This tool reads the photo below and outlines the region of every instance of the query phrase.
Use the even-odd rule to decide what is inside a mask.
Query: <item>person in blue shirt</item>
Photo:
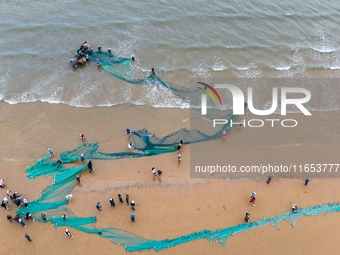
[[[310,179],[308,177],[305,181],[305,186],[309,183]]]

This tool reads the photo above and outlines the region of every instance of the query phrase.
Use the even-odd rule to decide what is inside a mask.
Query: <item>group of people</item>
[[[72,67],[77,68],[78,63],[79,64],[83,64],[88,61],[89,61],[89,55],[91,55],[93,54],[93,50],[90,46],[87,41],[84,41],[84,43],[80,45],[76,55],[72,58],[70,59]],[[103,52],[101,46],[98,46],[97,49],[97,53],[101,53],[100,54]],[[108,48],[107,53],[110,55],[108,56],[113,56],[111,48]],[[131,60],[134,61],[135,61],[135,55],[133,54],[131,54]],[[97,58],[96,62],[99,68],[101,65],[98,59]],[[154,69],[152,67],[152,73],[154,73]],[[85,52],[86,54],[83,53]]]
[[[183,140],[180,140],[179,144],[177,146],[177,151],[179,152],[183,147]],[[180,153],[178,153],[177,158],[178,163],[180,163],[182,159],[182,157]]]
[[[180,140],[179,144],[177,146],[177,151],[179,152],[183,147],[183,140]],[[129,142],[128,145],[129,152],[130,150],[131,152],[134,148],[133,142]],[[128,127],[126,130],[126,134],[128,138],[129,139],[130,139],[131,133],[131,131]],[[178,153],[177,158],[178,163],[180,163],[182,159],[182,157],[180,153]],[[153,174],[156,175],[156,174],[157,173]]]
[[[129,196],[127,193],[125,199],[127,205],[130,205],[132,211],[135,211],[135,207],[136,205],[134,200],[133,199],[130,203],[129,200]],[[109,202],[111,207],[115,207],[116,205],[114,200],[111,196],[111,198],[109,198]],[[97,202],[96,207],[96,208],[98,211],[102,211],[102,207],[100,202]],[[118,200],[121,202],[119,203],[124,203],[123,199],[121,194],[118,194]],[[135,215],[132,213],[130,216],[131,221],[134,222],[135,222]]]
[[[17,192],[12,193],[12,191],[8,189],[6,193],[9,198],[5,197],[3,199],[1,205],[4,209],[9,209],[10,201],[11,200],[19,207],[21,206],[28,207],[29,204],[27,198],[22,199],[22,195]],[[33,219],[31,212],[27,212],[23,217],[19,214],[16,214],[13,219],[12,215],[7,214],[7,219],[11,224],[14,220],[15,221],[21,225],[22,227],[26,227],[25,221],[23,220],[27,220],[34,221],[34,217]],[[29,242],[33,242],[29,235],[25,232],[25,236]]]
[[[94,171],[92,160],[90,160],[87,162],[87,166],[90,171],[91,174],[93,170]],[[85,159],[84,154],[81,154],[80,158],[81,162],[85,162]],[[80,180],[79,183],[77,184],[80,184]]]
[[[256,192],[252,192],[252,193],[248,202],[249,203],[250,203],[254,206],[255,206],[256,196]],[[298,206],[296,204],[292,204],[292,212],[297,213],[298,211]],[[251,215],[247,212],[244,220],[245,220],[246,223],[248,223],[250,216]],[[269,184],[272,180],[273,176],[269,176],[267,180],[267,184]],[[307,177],[304,182],[305,187],[310,181],[309,177],[308,179]]]
[[[19,208],[22,204],[22,206],[28,207],[28,202],[27,198],[22,198],[21,194],[20,194],[17,192],[15,192],[12,194],[11,190],[7,190],[7,195]],[[9,208],[10,203],[7,197],[3,197],[5,198],[2,200],[1,207],[8,210]]]
[[[161,170],[157,170],[157,172],[155,167],[152,167],[151,171],[152,171],[153,176],[156,177],[160,178],[162,175],[162,171]]]

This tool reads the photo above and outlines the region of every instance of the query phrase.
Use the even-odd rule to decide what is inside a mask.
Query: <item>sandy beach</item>
[[[0,178],[5,180],[6,186],[0,190],[4,199],[7,190],[20,193],[31,202],[27,208],[19,208],[12,202],[8,210],[1,208],[0,254],[26,255],[55,254],[126,254],[128,250],[149,248],[141,254],[222,254],[283,254],[339,254],[340,212],[327,212],[340,209],[339,180],[340,102],[340,62],[339,3],[335,1],[279,1],[139,1],[49,1],[0,1],[0,162]],[[248,103],[244,113],[233,115],[233,120],[244,121],[248,124],[236,129],[222,128],[228,131],[224,140],[221,130],[206,119],[230,118],[233,110],[242,109]],[[51,178],[40,176],[35,179],[26,179],[25,169],[39,165],[47,154],[48,147],[54,151],[39,170],[52,170],[58,184]],[[81,44],[89,44],[93,51],[84,51],[91,61],[76,68],[71,61]],[[235,166],[236,173],[196,173],[197,169],[216,166]],[[25,220],[26,227],[6,219],[7,215],[25,214],[29,209],[36,221]],[[156,152],[161,155],[135,158],[126,154],[131,141],[148,156]],[[125,201],[125,195],[136,202],[135,223],[130,221],[131,209]],[[289,167],[290,172],[265,173],[263,166]],[[182,161],[178,164],[176,147],[182,138],[185,143],[181,151]],[[216,84],[229,84],[240,88],[236,94]],[[152,166],[164,173],[161,178],[154,177],[151,172]],[[260,172],[241,172],[242,167],[261,168]],[[253,191],[257,193],[255,207],[248,202]],[[43,209],[47,211],[48,223],[40,222]],[[297,127],[283,127],[284,118],[289,123],[298,122]],[[91,174],[85,164],[91,159],[95,170]],[[319,164],[327,169],[319,173],[311,171]],[[202,114],[205,95],[207,99],[207,115]],[[265,122],[264,127],[249,127],[249,123],[258,123]],[[134,131],[130,142],[125,132],[128,128]],[[159,144],[172,146],[167,155]],[[68,239],[64,232],[67,227],[75,238]],[[64,198],[71,190],[73,197],[67,204]],[[296,214],[291,211],[293,203],[300,207]],[[297,99],[305,108],[291,105]],[[102,202],[102,212],[96,209],[96,202]],[[111,208],[109,200],[112,196],[117,205]],[[65,152],[69,153],[71,163],[66,164]],[[269,175],[274,175],[271,184],[265,183]],[[62,212],[67,214],[66,227],[62,219]],[[250,214],[249,224],[244,221],[246,212]],[[64,161],[62,167],[55,162],[61,157]],[[274,128],[266,119],[276,119]],[[75,179],[77,174],[82,176],[79,186]],[[98,152],[86,150],[99,145]],[[129,158],[115,158],[114,152]],[[26,241],[25,232],[31,237],[33,242]],[[118,194],[123,195],[123,204],[118,201]],[[78,160],[82,152],[86,162]],[[87,137],[84,142],[80,137],[81,132]],[[305,178],[310,178],[308,185],[304,185]]]
[[[178,165],[176,152],[152,157],[93,162],[95,170],[91,175],[86,169],[82,174],[81,185],[76,185],[72,192],[73,198],[68,205],[74,214],[81,217],[97,216],[96,228],[111,227],[120,228],[145,238],[158,240],[172,238],[206,229],[211,230],[224,228],[242,223],[246,212],[251,213],[250,222],[290,212],[293,202],[302,208],[329,202],[337,202],[338,178],[324,178],[314,179],[305,187],[303,178],[295,179],[274,178],[270,184],[266,184],[266,177],[253,179],[222,179],[190,178],[190,145],[185,145],[182,151],[182,162]],[[21,193],[30,200],[38,198],[40,192],[54,180],[41,177],[31,180],[26,180],[24,170],[40,158],[44,156],[48,147],[53,147],[55,154],[52,159],[56,160],[61,152],[78,146],[82,143],[78,133],[84,132],[89,142],[100,141],[100,151],[127,151],[127,140],[124,132],[126,125],[114,117],[113,109],[73,108],[67,106],[36,103],[21,105],[11,105],[0,103],[3,121],[1,122],[5,146],[1,146],[1,153],[8,159],[2,161],[3,170],[1,174],[7,185],[2,191],[5,197],[7,188]],[[230,236],[223,248],[217,243],[210,243],[206,239],[187,243],[157,252],[161,254],[331,254],[339,248],[337,243],[340,220],[338,213],[331,213],[330,215],[302,216],[294,228],[283,220],[280,231],[271,225]],[[75,238],[69,240],[64,233],[65,227],[54,229],[50,223],[26,222],[27,226],[25,229],[15,222],[11,223],[6,220],[6,213],[14,216],[16,206],[12,203],[8,211],[2,209],[1,224],[3,228],[0,239],[3,254],[94,254],[126,254],[125,248],[98,236],[85,233],[69,228]],[[172,118],[173,123],[178,123],[177,129],[186,125],[185,118],[165,109],[157,109],[142,123],[137,121],[129,123],[137,127],[147,127],[156,132],[156,126],[161,136],[176,130],[176,125],[168,125],[164,120]],[[292,159],[281,155],[309,155],[311,160],[317,155],[318,146],[266,148],[247,151],[247,160],[255,159],[261,155],[277,156],[276,161],[289,164]],[[127,195],[136,202],[136,223],[130,222],[131,207],[117,200],[117,194]],[[336,151],[331,147],[323,147],[322,154],[326,163],[336,159]],[[236,157],[244,152],[243,148],[234,148],[228,152],[233,153],[234,163],[244,164],[244,157]],[[241,134],[233,131],[226,137],[231,144],[238,143]],[[152,176],[150,169],[154,166],[164,172],[161,180]],[[252,191],[257,191],[256,207],[248,204],[249,197]],[[127,106],[124,111],[135,121],[140,114],[138,109],[130,112]],[[97,211],[94,204],[100,201],[104,210]],[[25,232],[29,234],[34,241],[30,244],[24,237]],[[109,200],[112,196],[116,202],[116,208],[110,207]],[[24,123],[24,118],[32,120],[29,128]],[[154,254],[156,251],[143,251],[144,254]],[[64,125],[56,125],[63,120],[67,120]],[[244,128],[243,133],[246,140],[247,132]],[[156,121],[162,113],[163,119]],[[97,125],[86,125],[89,121]]]

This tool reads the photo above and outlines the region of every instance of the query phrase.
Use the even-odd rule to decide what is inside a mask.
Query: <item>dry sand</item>
[[[190,179],[190,146],[183,146],[181,165],[177,163],[177,153],[137,159],[126,159],[111,161],[94,161],[95,171],[91,174],[86,171],[82,174],[81,184],[73,189],[73,199],[68,206],[78,216],[97,216],[97,227],[117,227],[146,238],[155,239],[173,238],[204,229],[213,230],[241,224],[247,211],[251,214],[250,222],[261,218],[274,216],[290,211],[292,202],[301,207],[339,201],[338,192],[339,179],[314,179],[305,187],[303,179],[275,179],[268,185],[265,179]],[[9,106],[4,103],[0,103],[2,111],[1,134],[5,141],[13,139],[12,148],[8,143],[0,148],[3,155],[1,177],[5,179],[8,188],[22,193],[24,197],[31,199],[37,198],[41,190],[53,181],[51,179],[40,177],[33,180],[25,180],[24,170],[45,154],[48,145],[45,137],[49,137],[49,144],[57,144],[53,147],[56,153],[71,149],[81,144],[79,133],[83,132],[97,138],[88,141],[101,141],[101,151],[117,151],[126,150],[126,137],[118,135],[113,128],[112,133],[115,138],[107,140],[108,132],[100,132],[105,126],[92,127],[86,132],[87,116],[96,116],[98,109],[75,109],[71,114],[64,111],[71,108],[62,105],[52,106],[40,103]],[[280,223],[282,228],[278,230],[271,225],[232,236],[227,240],[225,247],[221,247],[218,243],[211,243],[204,239],[177,246],[158,252],[158,254],[336,254],[340,247],[339,242],[340,214],[333,213],[329,215],[303,216],[293,228],[285,221]],[[2,215],[0,222],[2,229],[0,233],[1,254],[126,254],[124,247],[115,244],[106,239],[69,228],[75,238],[67,239],[62,228],[53,229],[50,223],[28,222],[25,229],[15,222],[11,223],[6,220],[7,213],[14,216],[16,206],[12,203],[8,212],[1,207]],[[273,148],[261,151],[247,151],[248,157],[256,157],[260,154],[282,155],[289,154],[302,155],[301,150],[306,150],[312,159],[316,147],[310,146],[306,148],[295,147]],[[136,222],[132,224],[129,218],[131,211],[129,205],[118,203],[117,193],[128,194],[136,203]],[[68,122],[65,127],[56,126],[57,132],[53,129],[59,120],[58,112],[62,112],[66,119],[75,120],[73,124]],[[164,172],[161,181],[152,177],[151,170],[152,165]],[[247,203],[252,191],[257,191],[257,199],[255,208]],[[176,130],[176,124],[166,129],[167,123],[159,123],[163,134]],[[334,148],[324,147],[323,155],[330,155],[328,160],[335,159]],[[60,139],[59,133],[63,128],[72,129],[74,133],[65,135],[68,138]],[[107,110],[101,110],[102,117],[98,117],[97,123],[105,122],[109,115]],[[24,114],[26,118],[32,120],[30,129],[25,125],[20,114]],[[155,130],[158,126],[150,116],[146,124]],[[108,200],[112,196],[116,202],[116,208],[110,207]],[[100,212],[96,210],[95,205],[100,200],[104,209]],[[27,232],[34,241],[30,244],[23,236]],[[243,153],[243,149],[234,148],[235,155]],[[37,125],[33,123],[40,118],[48,118]],[[178,121],[178,129],[187,123]],[[144,251],[143,254],[155,254],[155,251]],[[118,122],[119,129],[124,130],[125,126]],[[106,128],[115,124],[110,121],[106,124]],[[229,134],[227,138],[232,143],[233,135]],[[242,163],[244,158],[239,158],[235,163]],[[41,130],[50,130],[50,136]],[[30,142],[34,150],[24,143]],[[173,114],[169,112],[163,121]],[[185,117],[172,116],[181,120]],[[9,119],[4,116],[18,116]],[[6,189],[1,192],[6,196]],[[288,163],[289,159],[285,158],[284,162]],[[160,117],[156,114],[155,119]]]

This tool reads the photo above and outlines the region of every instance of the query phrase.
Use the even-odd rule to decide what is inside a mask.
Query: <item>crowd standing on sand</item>
[[[29,209],[29,202],[27,198],[23,198],[19,192],[12,192],[9,188],[6,192],[7,197],[5,196],[2,201],[1,205],[4,209],[9,210],[9,206],[11,205],[10,200],[18,207],[22,206]],[[17,214],[13,217],[9,214],[6,215],[8,221],[12,224],[14,220],[23,227],[27,227],[25,220],[33,222],[35,220],[30,212],[28,212],[24,215]],[[134,200],[130,201],[129,194],[125,194],[125,200],[127,205],[130,206],[132,211],[135,211],[135,207],[136,205]],[[94,170],[92,160],[87,161],[87,166],[91,174]],[[43,222],[47,222],[48,220],[46,211],[42,211],[40,215]],[[74,238],[70,231],[66,228],[65,233],[69,239]],[[79,186],[81,182],[81,175],[77,174],[75,180]],[[68,194],[64,197],[68,202],[72,200],[73,194]],[[98,211],[102,211],[102,206],[100,201],[96,204],[96,208]],[[47,151],[51,159],[53,156],[53,149],[49,147]],[[115,203],[113,198],[109,198],[109,202],[111,207],[115,207]],[[0,188],[6,187],[5,180],[1,179],[0,182]],[[86,161],[84,154],[80,154],[79,158],[82,163]],[[29,234],[25,233],[24,237],[30,242],[33,241]],[[131,222],[135,222],[136,216],[132,213],[130,217]],[[67,215],[62,213],[61,217],[65,223],[67,220]],[[82,132],[80,135],[82,142],[86,139],[84,134]],[[121,203],[124,203],[121,194],[118,194],[118,198]],[[55,164],[62,164],[62,160],[57,159]],[[159,169],[157,172],[157,176],[160,177],[162,172]],[[131,130],[127,129],[127,134],[130,139],[130,131]]]
[[[22,195],[18,192],[12,192],[11,190],[7,190],[6,195],[2,201],[1,205],[4,209],[8,210],[10,205],[10,200],[18,207],[23,206],[29,209],[29,202],[26,198],[22,198]],[[33,222],[35,220],[30,212],[28,212],[23,216],[16,214],[14,218],[11,215],[7,214],[7,219],[11,224],[14,220],[22,226],[26,228],[27,226],[24,220]],[[130,219],[132,223],[136,222],[136,217],[134,213],[136,205],[135,201],[132,199],[130,203],[130,198],[127,193],[125,196],[125,201],[128,206],[131,206],[132,213],[130,215]],[[161,178],[162,174],[162,170],[157,170],[153,166],[151,170],[153,177]],[[252,192],[252,193],[248,202],[255,206],[256,196],[256,192]],[[41,219],[44,223],[48,221],[46,211],[41,211]],[[86,163],[91,174],[94,169],[93,168],[92,160],[90,160]],[[179,144],[176,147],[176,151],[179,152],[183,147],[183,140],[180,140]],[[116,206],[114,199],[109,197],[109,203],[111,208]],[[65,233],[69,239],[74,238],[70,231],[66,228]],[[247,212],[244,219],[245,223],[249,224],[250,214]],[[102,207],[101,202],[97,202],[96,206],[95,206],[98,211],[102,211]],[[296,204],[292,204],[292,212],[295,213],[298,211],[298,207]],[[128,127],[125,132],[127,136],[130,140],[131,131]],[[64,197],[67,201],[71,201],[72,197],[72,194],[68,194]],[[118,193],[118,199],[121,204],[124,203],[122,195]],[[79,158],[82,163],[86,161],[84,154],[81,154]],[[3,188],[6,186],[5,182],[2,178],[0,181],[0,187]],[[80,174],[76,174],[76,181],[79,186],[80,184]],[[179,164],[182,158],[180,153],[177,153],[177,160]],[[60,215],[65,223],[67,220],[67,215],[65,214]],[[33,242],[31,238],[26,232],[25,237],[29,242]],[[47,150],[51,158],[53,155],[53,150],[50,148]],[[267,184],[271,183],[273,176],[269,176],[266,182]],[[305,187],[311,181],[308,177],[304,182]],[[82,132],[80,135],[82,142],[85,138],[85,136]],[[59,159],[55,161],[58,164],[63,164]],[[132,148],[128,147],[129,150],[133,149],[131,141],[129,144]]]
[[[17,192],[12,193],[12,190],[7,190],[6,195],[2,201],[1,205],[4,209],[9,210],[10,203],[9,199],[18,207],[23,206],[29,209],[29,202],[26,198],[22,198],[21,194]],[[89,56],[85,54],[81,51],[86,50],[92,53],[94,52],[86,40],[80,47],[76,55],[72,58],[70,60],[73,67],[77,68],[78,64],[83,64],[89,60]],[[27,227],[27,226],[24,220],[33,222],[35,220],[30,212],[28,212],[24,215],[15,214],[14,218],[9,214],[6,215],[7,219],[11,224],[14,220],[23,227]],[[132,199],[130,203],[130,198],[128,194],[125,194],[125,200],[126,204],[131,207],[132,213],[130,215],[131,222],[136,222],[136,217],[134,213],[136,209],[136,203]],[[179,144],[175,148],[177,152],[177,160],[179,164],[182,160],[182,156],[179,152],[183,149],[183,140],[180,140]],[[162,175],[162,171],[152,167],[151,171],[153,176],[160,179]],[[253,191],[248,202],[255,206],[256,196],[256,192]],[[46,223],[48,220],[46,211],[41,211],[41,220]],[[91,159],[87,162],[87,166],[91,174],[94,170],[92,161]],[[64,233],[70,240],[73,236],[70,231],[66,228]],[[112,197],[108,199],[111,208],[116,206],[114,199]],[[98,211],[102,211],[102,205],[99,200],[95,206]],[[292,212],[295,213],[299,210],[297,204],[292,204]],[[245,215],[244,221],[248,224],[251,215],[247,212]],[[134,150],[134,144],[130,141],[128,144],[128,150],[130,151]],[[68,194],[64,197],[68,202],[72,200],[73,194]],[[131,130],[127,127],[126,132],[127,138],[130,139],[131,135]],[[86,161],[84,154],[80,154],[79,158],[82,163]],[[0,188],[5,188],[5,180],[0,179]],[[122,205],[124,202],[121,194],[118,194],[118,200]],[[31,238],[26,232],[24,236],[29,242],[33,242]],[[76,181],[79,186],[80,184],[80,174],[76,174]],[[49,147],[47,151],[51,158],[53,155],[53,150]],[[67,215],[62,213],[61,217],[65,223],[67,221]],[[84,134],[80,133],[81,140],[83,143],[86,139]],[[303,185],[307,186],[311,179],[306,178]],[[272,180],[273,176],[269,176],[266,182],[270,184]],[[222,133],[222,138],[224,139],[228,136],[224,130]],[[155,70],[152,66],[151,71],[151,75],[155,75]],[[99,53],[102,53],[102,49],[100,45],[97,48]],[[62,164],[61,160],[57,158],[56,163],[58,164]],[[131,60],[135,61],[135,56],[132,53]],[[108,54],[112,54],[111,48],[108,48]],[[244,104],[244,109],[247,109],[247,101]],[[99,60],[95,62],[100,66]],[[238,128],[242,127],[241,123]]]

